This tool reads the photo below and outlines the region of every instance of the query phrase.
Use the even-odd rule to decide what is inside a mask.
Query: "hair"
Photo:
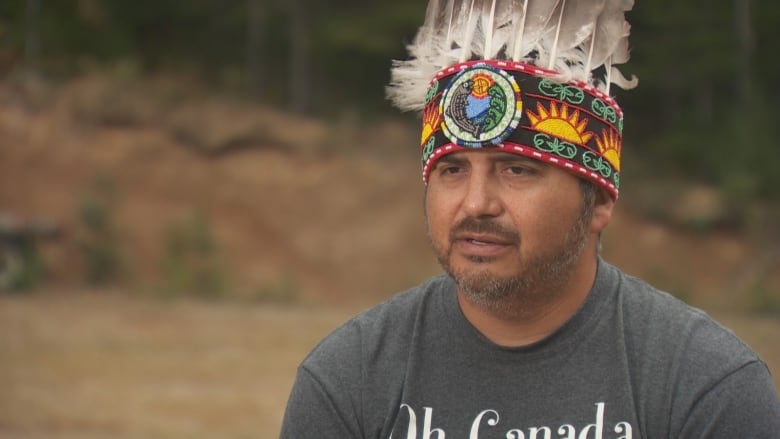
[[[582,198],[584,206],[590,206],[590,210],[594,204],[596,200],[596,194],[597,188],[595,184],[589,180],[584,179],[580,178],[580,187],[582,194]]]
[[[580,187],[582,195],[582,200],[583,204],[582,211],[583,216],[591,217],[597,201],[598,191],[602,189],[598,187],[594,183],[589,180],[580,178]],[[596,253],[600,254],[602,249],[601,234],[600,232],[597,238]]]

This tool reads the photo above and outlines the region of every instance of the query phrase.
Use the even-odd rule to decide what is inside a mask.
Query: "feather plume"
[[[606,60],[615,50],[620,40],[628,35],[630,31],[630,25],[624,20],[624,13],[633,7],[633,0],[608,0],[602,12],[598,17],[596,23],[596,27],[590,40],[589,58],[586,64],[586,70],[591,70],[592,65],[601,66]]]
[[[614,83],[625,90],[629,90],[638,86],[638,78],[634,75],[632,75],[630,80],[626,78],[618,68],[614,67],[614,64],[621,64],[625,63],[629,60],[630,54],[628,44],[628,34],[626,34],[619,42],[614,52],[607,61],[606,93],[608,94],[610,90],[610,85]]]
[[[554,32],[547,38],[552,38],[547,67],[552,70],[565,69],[582,60],[579,54],[582,50],[574,50],[592,35],[598,17],[604,8],[605,0],[561,0],[557,13],[558,21]]]
[[[633,8],[634,0],[429,0],[424,22],[414,40],[408,47],[411,59],[393,62],[391,82],[387,89],[388,98],[403,110],[422,110],[429,81],[443,68],[472,59],[507,59],[529,63],[555,70],[561,82],[575,79],[592,83],[608,93],[612,83],[624,88],[633,88],[638,83],[636,78],[627,79],[614,65],[625,63],[629,58],[628,38],[630,27],[623,15]],[[603,78],[593,78],[591,73],[595,70],[607,72]]]
[[[418,37],[420,44],[417,46],[430,45],[438,27],[440,26],[441,19],[440,0],[430,0],[426,10],[426,14],[424,23],[418,31]]]
[[[514,2],[515,4],[515,39],[512,43],[512,59],[516,61],[520,61],[525,59],[536,49],[539,42],[548,29],[548,25],[561,0],[518,0]]]
[[[484,59],[505,59],[508,45],[511,37],[513,22],[513,0],[491,0],[486,2],[483,6],[490,18],[488,19],[482,18],[480,31],[484,36],[484,46],[474,48],[475,54]]]
[[[495,29],[496,13],[496,6],[497,0],[492,0],[490,1],[484,1],[482,11],[482,30],[484,34],[484,46],[482,51],[484,58],[489,58],[493,51],[493,41]]]
[[[481,13],[480,9],[476,5],[477,1],[483,1],[481,0],[471,0],[467,15],[465,22],[465,27],[462,34],[463,38],[460,40],[456,40],[460,48],[460,56],[459,61],[464,62],[470,59],[472,54],[472,44],[473,44],[478,21],[480,17]]]

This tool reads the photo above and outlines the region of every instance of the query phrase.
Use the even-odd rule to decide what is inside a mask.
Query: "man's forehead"
[[[450,163],[456,162],[460,163],[468,161],[475,157],[480,157],[495,162],[525,162],[535,164],[541,166],[549,166],[545,163],[525,156],[491,148],[475,148],[471,149],[465,149],[452,152],[443,156],[438,159],[439,162]]]

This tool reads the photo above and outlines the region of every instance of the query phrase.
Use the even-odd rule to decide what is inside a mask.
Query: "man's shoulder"
[[[683,341],[686,337],[693,337],[700,342],[706,340],[718,344],[722,349],[723,343],[731,344],[734,349],[749,349],[733,332],[716,321],[706,312],[685,302],[667,291],[662,290],[637,277],[620,272],[621,300],[622,311],[627,323],[636,328],[643,330],[642,338],[652,338],[653,335],[668,342],[674,340]]]
[[[706,312],[685,302],[667,291],[662,290],[637,277],[626,274],[621,272],[620,284],[622,289],[621,300],[622,311],[629,322],[651,333],[647,334],[664,335],[678,339],[684,334],[688,334],[707,338],[711,337],[723,341],[728,340],[740,346],[746,347],[731,330],[723,326],[715,320]]]
[[[625,339],[628,349],[638,361],[656,370],[679,373],[678,379],[690,379],[694,375],[696,380],[718,380],[749,364],[761,361],[753,350],[730,329],[722,325],[704,311],[688,304],[668,292],[661,290],[634,276],[619,272],[620,297],[620,310],[625,330]]]
[[[396,294],[386,301],[362,312],[352,318],[329,334],[315,347],[304,361],[303,367],[313,367],[319,364],[325,365],[344,364],[346,358],[358,364],[367,358],[376,360],[400,354],[406,342],[411,340],[416,321],[425,304],[438,294],[444,292],[451,281],[445,276],[436,276],[408,290]]]
[[[441,297],[440,294],[446,294],[452,283],[451,279],[446,276],[436,276],[410,289],[396,294],[386,301],[359,314],[342,326],[341,330],[347,332],[359,332],[364,340],[370,343],[376,343],[381,339],[389,337],[398,338],[403,334],[414,330],[414,321],[420,317],[420,313],[427,307],[423,305]]]

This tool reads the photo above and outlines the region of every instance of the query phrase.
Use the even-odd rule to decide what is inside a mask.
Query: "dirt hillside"
[[[209,95],[188,84],[169,79],[138,80],[92,75],[61,84],[9,81],[0,84],[0,214],[50,219],[61,226],[61,237],[43,246],[48,285],[82,286],[86,268],[83,239],[90,231],[79,216],[90,198],[103,193],[103,209],[113,221],[112,245],[121,256],[119,282],[149,289],[160,288],[172,274],[171,232],[197,222],[201,234],[213,238],[213,247],[206,262],[183,258],[183,264],[210,264],[219,275],[224,295],[290,295],[303,302],[375,302],[438,272],[425,240],[421,207],[422,191],[415,152],[416,128],[404,120],[365,121],[355,114],[334,115],[327,121],[295,117],[233,98]],[[714,303],[743,303],[751,290],[780,291],[780,266],[774,246],[735,232],[695,233],[648,220],[619,202],[620,209],[604,238],[605,258],[686,298]]]

